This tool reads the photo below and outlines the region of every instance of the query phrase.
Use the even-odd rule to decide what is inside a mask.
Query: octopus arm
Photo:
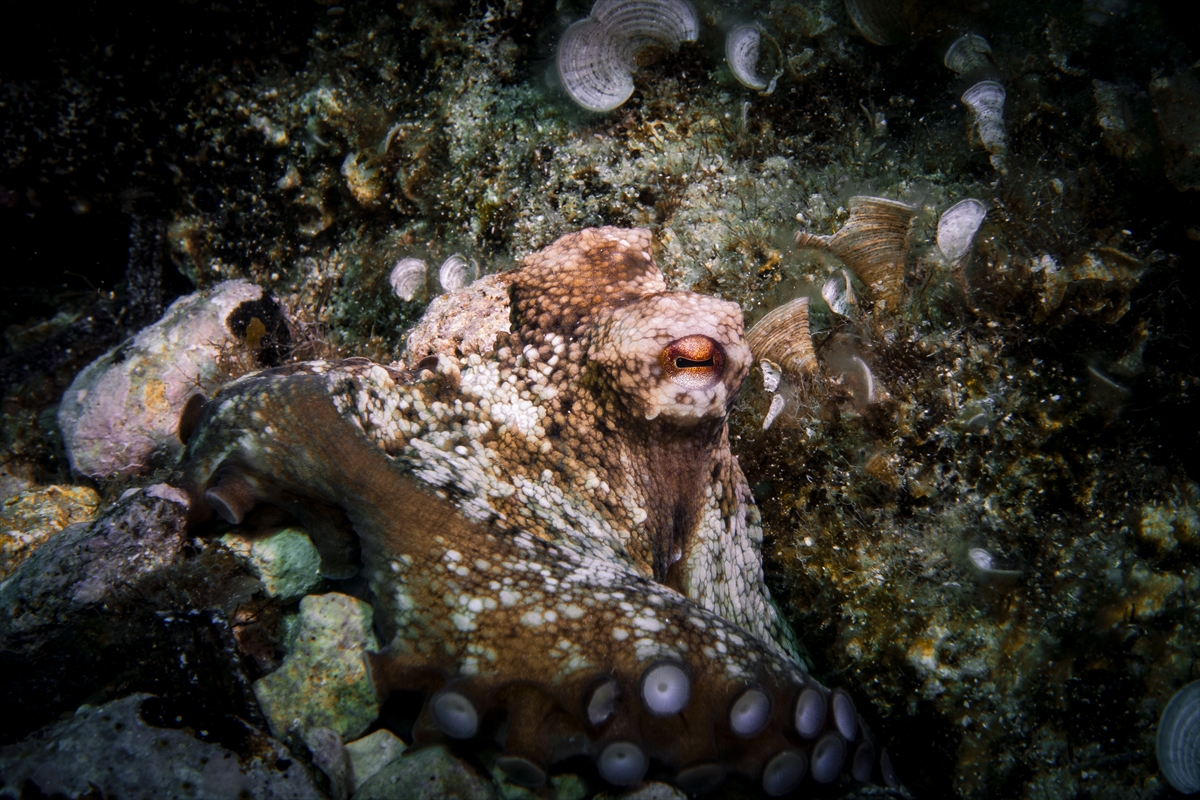
[[[549,766],[579,754],[593,759],[600,776],[614,785],[637,785],[652,768],[689,792],[705,791],[732,774],[756,782],[771,796],[791,791],[807,775],[826,783],[837,779],[847,767],[860,779],[869,778],[875,748],[846,694],[827,691],[770,642],[728,621],[616,559],[570,539],[549,541],[497,521],[472,519],[413,475],[405,461],[391,458],[336,404],[329,387],[334,365],[298,365],[245,378],[227,387],[205,410],[184,452],[184,481],[195,507],[237,521],[257,503],[277,505],[295,514],[314,535],[329,574],[343,577],[361,564],[372,591],[384,649],[368,659],[380,697],[400,689],[424,692],[427,698],[414,732],[418,743],[489,736],[502,748],[500,764],[514,779],[536,787],[545,782]]]

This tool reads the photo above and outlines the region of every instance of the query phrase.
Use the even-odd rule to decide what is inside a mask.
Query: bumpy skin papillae
[[[732,770],[766,781],[764,765],[780,752],[808,753],[794,721],[797,698],[806,687],[826,695],[790,658],[791,639],[762,582],[759,521],[743,476],[729,450],[726,416],[751,363],[739,309],[731,303],[688,293],[668,293],[651,255],[648,231],[605,228],[568,235],[498,280],[507,286],[512,327],[489,352],[461,352],[444,340],[405,357],[409,368],[391,369],[362,360],[295,365],[243,378],[225,388],[210,404],[187,448],[185,478],[195,499],[234,520],[259,501],[279,505],[298,515],[313,532],[329,575],[348,576],[361,561],[372,589],[385,652],[371,660],[380,695],[402,688],[434,692],[416,732],[471,735],[502,716],[507,769],[534,784],[552,762],[581,752],[597,757],[602,776],[633,784],[641,775],[606,749],[612,742],[630,742],[694,790]],[[748,687],[762,692],[761,725],[736,735],[729,714]],[[466,289],[465,304],[494,302],[498,293]],[[809,739],[833,735],[832,715]],[[657,712],[645,692],[663,694]],[[663,662],[683,670],[653,672]]]

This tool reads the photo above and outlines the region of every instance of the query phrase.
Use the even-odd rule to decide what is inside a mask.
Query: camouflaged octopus
[[[299,517],[317,543],[326,576],[344,578],[364,569],[384,650],[369,656],[371,675],[381,699],[398,689],[426,692],[414,733],[417,742],[492,736],[503,751],[498,763],[516,782],[539,787],[554,762],[585,754],[612,785],[637,785],[651,770],[693,794],[711,789],[732,774],[757,782],[768,796],[788,794],[808,775],[819,782],[872,778],[875,748],[847,693],[824,689],[797,664],[792,636],[762,583],[760,519],[728,441],[727,415],[752,362],[737,305],[688,292],[669,292],[652,256],[649,231],[600,227],[566,235],[512,272],[491,276],[436,301],[409,340],[404,361],[392,368],[361,359],[295,364],[245,377],[228,385],[205,407],[185,452],[185,479],[197,507],[236,523],[259,502],[278,506]]]

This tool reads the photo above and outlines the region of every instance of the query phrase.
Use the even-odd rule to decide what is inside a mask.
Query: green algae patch
[[[288,653],[279,669],[254,683],[253,690],[274,735],[282,739],[291,735],[300,737],[317,728],[330,728],[344,739],[352,739],[362,734],[379,714],[379,703],[364,660],[365,651],[379,648],[372,630],[373,611],[368,604],[343,594],[310,595],[303,599]]]

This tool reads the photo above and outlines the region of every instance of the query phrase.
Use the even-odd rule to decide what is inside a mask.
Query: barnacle
[[[795,239],[798,246],[825,250],[836,256],[869,287],[876,302],[893,313],[899,310],[904,293],[905,261],[909,247],[909,228],[917,213],[915,207],[899,201],[869,196],[853,196],[847,203],[851,215],[837,233],[827,236],[798,232]]]
[[[747,333],[747,341],[756,359],[772,362],[782,367],[785,372],[796,378],[814,374],[818,367],[809,328],[808,310],[809,297],[799,297],[772,310],[755,324]]]

